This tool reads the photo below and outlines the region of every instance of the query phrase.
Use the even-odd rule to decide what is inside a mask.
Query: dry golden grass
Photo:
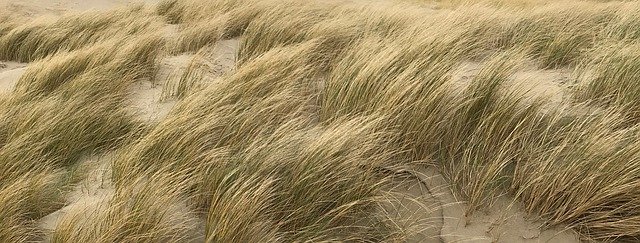
[[[548,224],[574,229],[588,239],[608,241],[638,239],[640,226],[640,145],[638,141],[638,41],[640,25],[639,4],[632,2],[526,1],[461,4],[450,0],[442,11],[407,2],[347,2],[250,0],[165,0],[152,10],[140,6],[108,12],[64,16],[56,20],[38,20],[16,23],[13,18],[0,17],[0,60],[32,62],[10,95],[0,100],[0,241],[22,242],[42,239],[46,234],[32,222],[66,205],[64,196],[73,184],[70,173],[84,154],[115,150],[110,176],[112,191],[83,211],[65,215],[49,238],[54,242],[266,242],[363,242],[404,241],[419,226],[399,224],[386,215],[381,205],[393,203],[384,190],[395,176],[385,173],[406,165],[434,166],[447,180],[458,197],[466,202],[465,217],[493,204],[497,196],[507,194],[520,201],[526,210]],[[157,59],[168,53],[205,52],[220,40],[241,37],[237,70],[212,82],[202,82],[198,64],[190,66],[171,95],[180,98],[177,105],[160,124],[144,125],[127,108],[130,85],[155,76]],[[577,74],[567,90],[574,98],[562,106],[549,108],[547,100],[537,97],[534,90],[518,90],[512,79],[515,73],[527,66],[534,69],[575,68]],[[455,70],[464,62],[478,63],[479,72],[464,80],[455,79]],[[166,23],[178,25],[179,37],[167,41],[158,33]]]
[[[43,233],[33,222],[33,220],[40,218],[62,206],[64,202],[60,192],[62,183],[60,173],[56,173],[51,171],[35,171],[29,172],[14,178],[13,182],[2,181],[0,192],[0,202],[3,206],[0,212],[0,240],[7,242],[27,242],[36,240],[42,237]]]
[[[186,185],[177,183],[174,179],[179,172],[173,171],[169,177],[158,174],[151,178],[142,176],[133,178],[130,184],[118,188],[110,196],[87,202],[87,206],[80,211],[72,212],[64,217],[51,236],[51,242],[72,242],[77,241],[92,242],[191,242],[203,237],[198,235],[197,228],[198,219],[183,206],[184,200],[180,193]]]
[[[616,42],[609,45],[605,45],[593,51],[592,56],[584,61],[580,68],[581,76],[580,83],[578,83],[576,97],[578,101],[591,101],[604,106],[614,106],[624,108],[624,112],[631,123],[638,123],[640,116],[640,98],[637,97],[638,91],[637,79],[640,74],[639,66],[638,65],[640,46],[634,42],[630,44]]]
[[[134,8],[115,11],[108,14],[94,13],[90,12],[78,15],[66,16],[56,20],[46,19],[28,22],[17,26],[0,38],[0,57],[5,60],[12,60],[24,62],[35,61],[56,53],[75,50],[91,44],[108,40],[117,37],[125,37],[153,27],[159,21],[154,21],[155,17],[143,12],[142,6]]]
[[[86,49],[60,54],[32,64],[18,83],[15,91],[3,101],[0,116],[1,135],[0,140],[0,185],[6,205],[13,205],[0,209],[4,215],[0,231],[10,232],[5,241],[35,240],[42,236],[32,224],[31,220],[37,219],[65,205],[63,195],[71,181],[64,179],[81,156],[88,152],[111,149],[118,146],[128,134],[139,129],[140,125],[124,109],[126,87],[136,78],[153,72],[153,65],[160,39],[152,36],[109,37],[100,35],[94,38],[106,40],[106,45],[89,46],[93,40],[83,39],[81,45],[87,45]],[[25,49],[27,56],[35,57],[43,47],[38,47],[35,53]],[[80,23],[88,16],[68,17]],[[113,52],[114,43],[119,43],[120,50]],[[120,28],[117,24],[102,29],[116,28]],[[41,27],[44,32],[55,29]],[[65,24],[71,27],[76,26],[72,22]],[[14,28],[9,34],[17,33]],[[57,49],[53,52],[59,52],[65,49]]]

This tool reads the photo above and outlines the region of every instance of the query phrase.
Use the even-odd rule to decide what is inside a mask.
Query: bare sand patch
[[[161,60],[154,80],[142,80],[135,83],[130,87],[129,98],[129,108],[136,114],[138,118],[146,122],[152,123],[156,123],[163,120],[177,102],[176,99],[165,97],[163,94],[167,80],[168,79],[177,75],[182,75],[185,71],[190,61],[194,56],[191,54],[184,54],[182,55],[165,57]]]
[[[12,92],[17,82],[20,78],[27,68],[27,63],[9,62],[0,62],[0,94],[6,94]]]
[[[160,60],[159,67],[156,74],[155,79],[155,83],[164,84],[168,82],[168,79],[182,76],[188,67],[190,62],[192,61],[195,55],[193,54],[182,54],[175,56],[169,56],[164,58]]]
[[[205,47],[196,54],[185,54],[168,57],[162,60],[156,79],[158,83],[162,83],[165,86],[163,91],[162,98],[171,98],[182,97],[188,93],[196,91],[210,83],[214,82],[221,77],[235,70],[240,41],[238,38],[234,39],[222,40],[214,45]]]
[[[130,104],[129,108],[136,114],[138,118],[146,122],[153,123],[157,123],[167,116],[167,115],[176,103],[176,100],[163,100],[162,97],[163,87],[160,85],[147,80],[139,81],[131,85],[129,98]]]
[[[568,99],[568,93],[569,87],[566,86],[571,78],[572,71],[567,69],[554,69],[550,70],[542,69],[533,69],[531,70],[523,70],[516,73],[513,77],[514,87],[525,93],[524,96],[531,96],[545,99],[549,101],[549,105],[557,107],[565,103]]]
[[[480,210],[470,217],[465,217],[465,203],[455,198],[449,186],[441,175],[433,168],[420,168],[416,174],[428,187],[433,196],[439,200],[441,207],[443,224],[440,233],[441,242],[566,242],[581,242],[579,238],[573,231],[554,228],[548,229],[544,228],[542,223],[528,217],[522,210],[518,204],[505,195],[497,199],[492,207]],[[433,217],[432,213],[428,213],[425,217]]]
[[[92,10],[106,10],[137,3],[144,3],[153,4],[159,2],[159,0],[43,0],[0,0],[0,7],[11,10],[11,12],[26,16],[35,17],[45,15],[58,15],[69,12],[80,12]]]
[[[85,179],[78,184],[74,186],[72,191],[67,195],[65,207],[40,219],[38,223],[41,228],[48,232],[55,230],[61,219],[70,213],[76,213],[86,211],[87,209],[106,202],[113,194],[114,190],[111,181],[111,164],[113,157],[112,153],[103,154],[88,156],[79,162],[81,169],[88,171]]]
[[[506,243],[517,242],[551,242],[564,243],[581,242],[580,238],[574,231],[560,228],[545,228],[542,222],[524,213],[519,203],[511,199],[509,195],[501,195],[492,206],[479,210],[469,217],[465,216],[466,203],[456,197],[442,175],[433,167],[416,166],[412,168],[404,168],[397,172],[398,179],[392,182],[392,186],[386,189],[393,194],[390,205],[384,205],[384,213],[401,227],[406,229],[406,242],[502,242]]]
[[[237,51],[239,47],[239,39],[230,39],[221,41],[207,50],[197,54],[185,54],[164,57],[159,63],[159,67],[153,81],[145,80],[137,82],[131,87],[130,96],[129,98],[131,102],[130,107],[141,119],[147,122],[154,123],[158,122],[164,118],[178,101],[172,94],[182,85],[183,78],[191,72],[198,71],[202,76],[201,83],[187,85],[194,86],[205,85],[233,70],[237,59]]]
[[[385,189],[390,193],[390,197],[388,205],[383,205],[383,213],[390,218],[401,228],[405,230],[406,238],[406,242],[416,242],[433,243],[442,242],[440,235],[444,222],[442,206],[440,200],[432,192],[432,188],[430,188],[412,174],[398,173],[397,177],[391,182],[391,186]]]
[[[536,99],[546,100],[548,106],[557,107],[567,103],[569,100],[570,89],[569,84],[572,78],[573,71],[567,68],[555,69],[542,69],[538,68],[534,65],[527,64],[518,68],[508,81],[505,91],[525,98],[523,101],[532,101]],[[463,91],[468,85],[478,74],[483,69],[483,62],[463,62],[460,66],[453,70],[451,78],[454,82],[457,91]]]

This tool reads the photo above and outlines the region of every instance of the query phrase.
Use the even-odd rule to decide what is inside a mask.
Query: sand
[[[65,13],[79,12],[91,10],[105,10],[137,3],[144,3],[153,4],[159,2],[159,0],[0,0],[0,7],[8,10],[13,13],[22,14],[20,15],[36,17],[43,15],[59,15]]]
[[[135,83],[130,90],[130,108],[140,119],[149,123],[157,123],[166,117],[177,102],[176,98],[169,95],[171,89],[178,84],[183,76],[190,66],[197,62],[197,67],[206,71],[201,84],[195,84],[201,86],[206,84],[206,82],[211,82],[235,69],[235,63],[239,46],[239,39],[232,39],[221,41],[204,54],[182,54],[174,56],[166,56],[159,61],[158,71],[154,80],[145,80]]]
[[[522,211],[519,204],[511,200],[509,196],[503,196],[497,199],[494,205],[490,208],[482,209],[474,213],[470,218],[465,218],[464,214],[465,204],[457,200],[442,176],[436,172],[433,168],[418,169],[418,175],[423,182],[430,188],[434,196],[439,200],[442,207],[442,212],[443,226],[441,232],[441,237],[444,242],[458,242],[462,241],[487,242],[580,242],[579,238],[573,232],[555,228],[549,229],[542,229],[542,224],[531,219]]]
[[[129,107],[132,111],[139,119],[148,123],[157,123],[167,116],[171,109],[175,106],[176,102],[175,100],[163,100],[162,98],[163,86],[148,80],[144,80],[135,83],[130,89],[129,99],[130,103]]]
[[[27,63],[7,62],[0,62],[0,96],[13,91],[16,84],[19,79],[25,71],[27,67]]]
[[[564,231],[560,229],[543,229],[541,223],[529,218],[520,208],[519,204],[512,201],[508,195],[499,198],[493,207],[481,210],[469,218],[465,218],[464,213],[465,206],[464,202],[457,200],[442,176],[434,168],[407,168],[407,171],[418,171],[398,180],[387,191],[397,199],[394,203],[385,206],[387,215],[406,225],[418,225],[412,230],[418,233],[407,235],[407,242],[580,242],[578,236],[571,231]],[[158,73],[154,80],[140,80],[130,87],[130,109],[143,121],[152,124],[160,123],[180,100],[163,95],[163,89],[184,74],[190,64],[197,58],[210,68],[209,81],[234,71],[239,43],[239,39],[221,41],[207,56],[188,54],[164,57],[160,62]],[[88,156],[80,163],[90,170],[86,179],[77,185],[67,198],[67,206],[39,220],[40,227],[51,232],[58,224],[61,217],[70,213],[79,214],[97,208],[113,195],[113,189],[109,177],[111,153]],[[105,10],[141,1],[111,0],[0,0],[0,6],[25,16],[58,15],[66,13],[90,10]],[[563,103],[565,89],[563,85],[569,78],[570,72],[566,70],[544,70],[533,68],[526,68],[517,72],[512,79],[521,86],[523,90],[531,90],[531,94],[547,96],[555,103]],[[27,63],[2,62],[0,66],[0,95],[8,94],[27,67]],[[454,74],[454,78],[463,81],[471,80],[477,73],[480,67],[479,63],[465,63],[460,67],[460,71]],[[180,31],[177,25],[167,25],[164,32],[166,38],[174,38]],[[186,206],[174,205],[176,212],[186,211]],[[147,0],[146,3],[153,3],[159,0]]]
[[[400,171],[411,171],[410,174],[400,173],[399,175],[405,174],[404,179],[397,181],[394,188],[389,191],[405,194],[398,196],[396,204],[386,207],[392,218],[406,224],[420,225],[420,229],[413,229],[419,232],[408,237],[407,242],[502,242],[506,243],[517,242],[549,242],[566,243],[581,242],[579,236],[572,231],[564,230],[560,228],[544,228],[542,223],[530,217],[521,210],[521,206],[507,195],[497,198],[495,203],[492,207],[479,210],[470,217],[464,215],[466,204],[462,201],[457,200],[443,177],[432,167],[417,166],[413,168],[406,168]]]
[[[114,195],[114,189],[110,179],[110,164],[113,158],[113,153],[95,154],[81,159],[79,168],[89,171],[83,181],[73,187],[72,191],[66,195],[66,206],[38,220],[38,225],[46,234],[45,242],[49,242],[50,233],[54,231],[64,217],[70,215],[75,216],[83,214],[88,214],[95,208],[105,204]]]

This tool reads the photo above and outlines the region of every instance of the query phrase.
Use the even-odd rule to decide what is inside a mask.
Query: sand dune
[[[84,100],[113,101],[99,108],[131,120],[131,124],[119,121],[115,127],[127,132],[93,146],[83,145],[77,151],[50,145],[36,151],[38,156],[56,155],[42,163],[59,173],[83,173],[80,182],[49,182],[69,185],[63,191],[63,206],[32,219],[35,241],[64,242],[72,239],[168,242],[201,242],[259,240],[269,241],[350,239],[350,230],[361,230],[375,242],[385,230],[397,230],[388,241],[419,242],[580,242],[591,236],[589,219],[603,219],[590,210],[610,208],[608,204],[594,206],[577,215],[548,212],[571,207],[553,200],[540,207],[543,195],[563,196],[569,186],[582,185],[568,172],[555,178],[553,162],[582,161],[574,152],[632,162],[637,155],[631,145],[636,139],[632,119],[624,116],[631,105],[609,111],[597,107],[597,100],[610,98],[610,94],[578,104],[580,92],[589,92],[577,80],[598,79],[597,73],[585,76],[576,69],[600,70],[606,58],[584,58],[574,63],[554,55],[565,50],[547,51],[567,43],[563,34],[542,47],[531,44],[538,53],[520,56],[513,46],[495,51],[500,54],[515,50],[512,57],[483,53],[502,42],[477,43],[455,36],[459,32],[477,38],[487,27],[476,33],[468,13],[476,14],[491,23],[504,21],[494,13],[507,12],[505,20],[523,12],[482,5],[457,9],[429,1],[362,1],[300,2],[291,9],[277,2],[251,3],[230,7],[209,17],[204,5],[190,15],[157,6],[172,1],[84,0],[0,0],[0,7],[29,19],[48,16],[53,18],[86,11],[105,11],[140,4],[146,7],[138,13],[149,24],[133,30],[131,36],[101,55],[108,57],[77,64],[83,68],[58,70],[61,78],[42,81],[43,92],[14,94],[15,83],[34,65],[7,60],[0,62],[0,96],[31,104],[62,102],[93,85],[99,92]],[[10,142],[26,138],[30,127],[38,140],[57,139],[57,135],[42,137],[33,125],[44,122],[9,108],[0,117],[0,149],[28,150]],[[210,31],[215,38],[196,51],[176,51],[187,28]],[[158,37],[157,53],[124,45],[131,43],[150,43]],[[621,182],[596,181],[603,175],[593,174],[587,183],[593,188]],[[115,82],[123,78],[122,84],[91,83],[96,72]],[[504,25],[500,33],[517,40],[516,26]],[[608,240],[606,227],[595,223],[597,238]],[[440,28],[461,28],[450,41]],[[108,236],[83,235],[85,225]],[[88,112],[81,124],[104,120]],[[91,111],[94,107],[77,104],[67,110]],[[127,66],[142,69],[129,72],[108,69]],[[310,193],[307,188],[331,189],[337,192]],[[373,196],[345,195],[352,191],[372,192]],[[337,164],[338,171],[328,169],[317,161]],[[280,19],[276,16],[293,10],[296,17]],[[312,185],[299,185],[289,179],[309,180]],[[419,111],[395,108],[395,104],[409,105]],[[44,117],[48,106],[32,113]],[[353,181],[381,181],[360,186]],[[580,51],[587,56],[606,50]],[[540,175],[519,171],[541,169]],[[130,213],[144,219],[127,221]],[[569,195],[567,200],[575,203],[582,199]],[[413,126],[436,130],[422,133]],[[81,133],[91,129],[72,129],[68,132]],[[540,168],[528,163],[539,158]],[[89,139],[100,140],[110,131]],[[148,55],[153,65],[145,67]],[[453,96],[464,101],[446,101]],[[316,214],[299,216],[305,210]],[[30,141],[35,149],[41,141]],[[325,8],[341,11],[323,13]],[[330,176],[344,175],[344,181]],[[400,11],[408,6],[418,10]],[[478,87],[478,83],[497,88]],[[85,48],[71,45],[70,50]]]

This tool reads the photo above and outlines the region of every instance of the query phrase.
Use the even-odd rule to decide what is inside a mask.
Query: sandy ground
[[[559,69],[539,69],[534,63],[526,63],[521,67],[517,68],[514,74],[509,78],[508,87],[505,87],[508,92],[513,92],[518,95],[522,96],[531,101],[537,98],[545,99],[549,101],[548,106],[559,106],[565,103],[569,98],[569,86],[572,76],[573,71],[567,68]],[[476,62],[463,62],[453,73],[452,78],[459,86],[460,90],[464,89],[482,69],[482,63]]]
[[[478,212],[470,218],[464,218],[465,204],[455,198],[444,179],[433,168],[410,168],[419,172],[399,181],[389,191],[396,199],[395,203],[385,206],[388,215],[403,224],[417,224],[417,228],[411,229],[419,233],[408,236],[407,242],[581,242],[575,233],[558,229],[542,229],[541,223],[528,218],[520,209],[519,205],[506,196],[499,198],[494,206]],[[170,97],[163,97],[163,90],[167,84],[178,81],[194,58],[204,58],[193,54],[164,57],[160,62],[158,73],[155,80],[145,80],[137,82],[131,87],[130,108],[140,119],[149,123],[161,122],[178,101]],[[85,180],[77,185],[67,198],[67,206],[39,220],[40,226],[46,230],[54,230],[61,217],[70,213],[80,213],[96,207],[114,194],[109,177],[112,153],[88,156],[80,163],[91,171]],[[28,16],[57,15],[68,12],[92,10],[103,10],[141,1],[111,0],[0,0],[0,7]],[[523,69],[515,74],[512,79],[523,90],[530,90],[530,93],[549,97],[554,103],[562,103],[565,99],[565,89],[563,85],[569,78],[570,72],[566,70],[549,70]],[[211,76],[215,77],[233,71],[239,40],[227,40],[217,44],[205,59],[205,64],[211,68]],[[15,84],[27,67],[26,63],[0,62],[0,96],[12,91]],[[478,72],[480,65],[476,63],[466,63],[453,77],[460,80],[470,80]],[[166,38],[172,38],[180,30],[175,26],[168,25],[165,32]],[[159,0],[146,0],[148,4]]]
[[[14,88],[17,82],[21,76],[25,71],[27,67],[27,63],[7,62],[0,62],[0,95],[4,95],[7,93],[11,92]]]
[[[113,154],[102,154],[89,156],[81,160],[81,166],[91,172],[87,174],[86,179],[74,187],[73,191],[67,195],[67,206],[57,211],[46,216],[39,220],[39,226],[46,231],[53,231],[63,217],[70,213],[80,213],[88,211],[89,209],[97,206],[109,199],[113,194],[114,190],[110,178],[110,163],[113,158]]]
[[[180,80],[188,69],[194,63],[198,63],[198,67],[205,67],[207,72],[202,82],[211,82],[234,69],[237,52],[240,43],[238,38],[230,40],[222,40],[204,55],[200,54],[184,54],[164,57],[160,62],[155,80],[146,80],[138,82],[131,87],[130,97],[131,107],[134,113],[138,114],[139,118],[150,123],[156,123],[161,121],[170,111],[177,102],[175,98],[167,95],[168,91],[171,87],[179,84]]]
[[[394,194],[395,203],[386,207],[386,211],[392,219],[400,221],[400,225],[415,225],[419,227],[410,229],[418,233],[408,236],[407,242],[424,242],[428,243],[447,242],[500,242],[509,243],[516,242],[535,243],[539,242],[556,243],[577,243],[581,242],[577,234],[571,231],[564,231],[558,228],[543,228],[542,223],[531,218],[521,210],[521,206],[505,195],[497,199],[492,207],[479,210],[470,217],[464,215],[466,204],[456,199],[445,179],[433,167],[416,167],[403,170],[413,172],[403,179],[396,182],[394,187],[390,191],[399,194]]]
[[[131,88],[129,100],[131,101],[130,109],[142,120],[151,123],[156,123],[162,120],[170,111],[176,103],[175,99],[165,100],[162,99],[163,86],[146,80],[135,83]]]
[[[558,229],[541,229],[541,223],[528,218],[526,214],[522,212],[520,206],[507,196],[500,197],[492,207],[480,210],[471,217],[465,219],[464,212],[466,205],[462,202],[457,201],[443,177],[436,172],[433,168],[418,169],[418,177],[431,189],[432,195],[436,197],[440,202],[442,213],[443,225],[441,231],[441,238],[443,242],[554,242],[580,242],[579,238],[572,232]]]
[[[159,0],[0,0],[0,7],[9,11],[9,12],[16,13],[27,16],[56,15],[71,12],[78,12],[90,10],[105,10],[130,4],[141,3],[146,3],[153,4],[159,2]]]

